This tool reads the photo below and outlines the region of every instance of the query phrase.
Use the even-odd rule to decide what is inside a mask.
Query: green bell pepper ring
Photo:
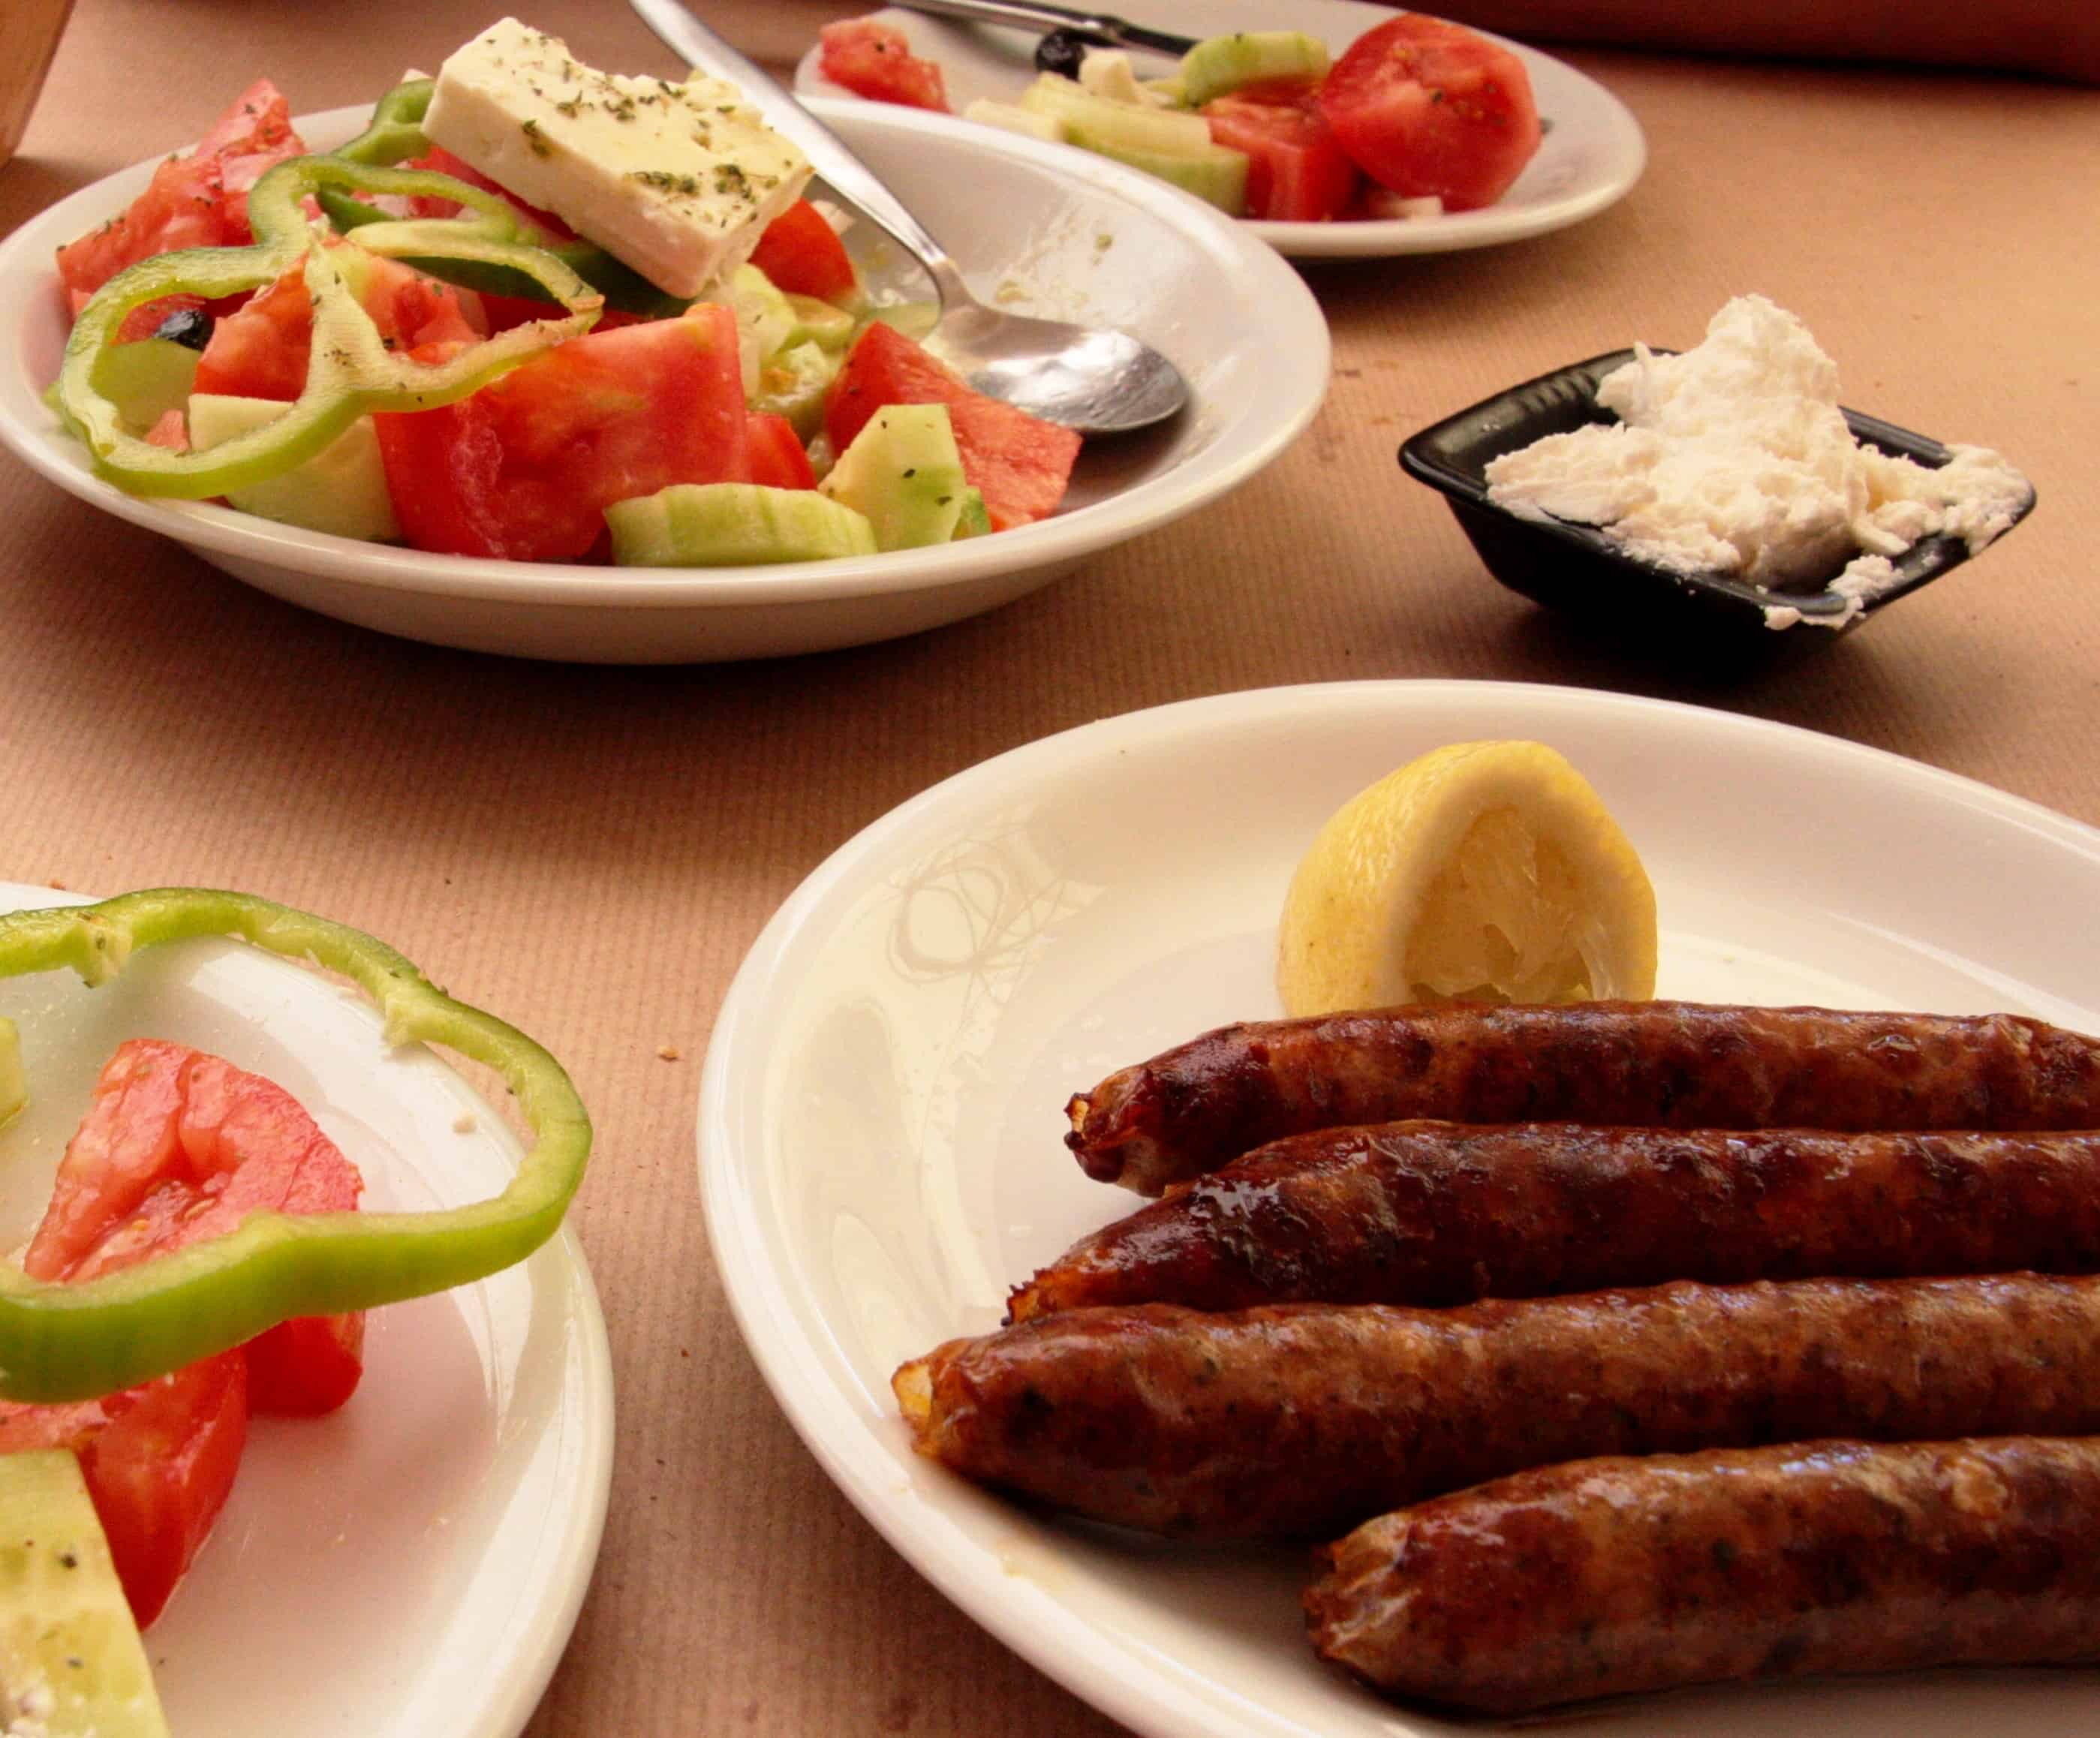
[[[89,448],[99,473],[132,493],[201,500],[280,475],[318,453],[364,412],[429,409],[465,398],[521,362],[591,328],[604,299],[558,259],[519,239],[520,226],[505,201],[448,176],[309,157],[287,160],[271,168],[250,190],[248,210],[254,246],[188,249],[157,255],[130,267],[104,283],[78,316],[67,345],[55,393],[61,417]],[[95,363],[133,309],[161,297],[183,293],[213,299],[263,287],[302,263],[314,310],[309,375],[299,396],[273,421],[203,451],[181,452],[156,446],[126,430],[117,407],[95,384]],[[327,237],[308,226],[301,201],[328,187],[445,197],[473,209],[471,218],[375,223],[361,229],[355,245],[389,257],[439,256],[511,268],[531,279],[566,311],[562,317],[527,322],[434,364],[391,350],[346,280]]]
[[[233,1232],[77,1285],[40,1281],[0,1263],[0,1397],[34,1401],[81,1401],[122,1389],[240,1344],[283,1320],[370,1308],[468,1284],[521,1261],[555,1233],[585,1172],[592,1139],[588,1114],[567,1074],[545,1049],[507,1023],[444,995],[393,948],[357,930],[258,898],[212,889],[165,889],[133,893],[97,904],[0,915],[0,977],[70,967],[92,986],[113,977],[135,949],[197,937],[235,936],[286,956],[306,959],[356,982],[382,1010],[386,1043],[440,1043],[497,1071],[510,1089],[535,1140],[510,1184],[498,1196],[458,1210],[414,1212],[253,1213]]]
[[[374,106],[371,123],[365,132],[329,153],[338,159],[364,165],[389,165],[428,153],[430,143],[421,126],[435,91],[435,80],[424,78],[405,81],[382,96]]]

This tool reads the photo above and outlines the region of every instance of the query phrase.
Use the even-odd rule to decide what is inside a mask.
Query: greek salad
[[[193,150],[168,158],[129,209],[57,252],[73,330],[51,400],[104,476],[136,494],[207,500],[309,529],[452,554],[522,561],[718,567],[865,555],[987,534],[1048,516],[1065,492],[1080,438],[973,391],[921,343],[934,310],[872,298],[829,210],[805,196],[810,165],[722,81],[633,78],[584,66],[554,37],[507,17],[446,58],[435,77],[412,76],[379,99],[368,131],[329,153],[311,152],[267,78],[247,89]]]
[[[1537,151],[1544,130],[1524,66],[1507,46],[1462,26],[1422,14],[1403,13],[1365,32],[1336,60],[1322,40],[1294,30],[1244,32],[1198,41],[1167,77],[1140,78],[1123,51],[1088,50],[1072,78],[1046,70],[1010,101],[977,98],[962,110],[972,120],[1095,151],[1162,178],[1233,215],[1260,220],[1310,223],[1418,217],[1486,208],[1505,195]],[[818,68],[826,79],[864,98],[948,111],[943,68],[914,51],[902,29],[871,16],[827,24],[820,33]]]

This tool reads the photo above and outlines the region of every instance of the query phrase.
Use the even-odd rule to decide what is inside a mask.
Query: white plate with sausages
[[[1017,749],[926,791],[840,847],[782,907],[746,959],[715,1029],[699,1106],[699,1167],[716,1259],[752,1354],[804,1440],[865,1515],[950,1598],[1035,1665],[1118,1721],[1158,1738],[1365,1738],[1468,1730],[1361,1690],[1312,1657],[1299,1613],[1307,1559],[1295,1550],[1190,1550],[1041,1518],[915,1457],[888,1385],[893,1370],[946,1339],[995,1327],[1008,1288],[1136,1199],[1083,1177],[1061,1144],[1067,1095],[1214,1025],[1280,1013],[1269,974],[1275,925],[1290,871],[1322,820],[1353,792],[1430,747],[1478,738],[1532,737],[1560,748],[1592,783],[1640,852],[1656,886],[1662,925],[1659,995],[1718,1002],[2023,1013],[2100,1033],[2100,935],[2075,917],[2100,900],[2100,832],[1998,791],[1842,740],[1738,716],[1607,693],[1493,683],[1393,681],[1228,694],[1110,719]],[[2100,1671],[1945,1671],[1930,1674],[1690,1691],[1583,1711],[1590,1738],[1736,1738],[1815,1732],[1860,1738],[2032,1738],[2100,1728]]]

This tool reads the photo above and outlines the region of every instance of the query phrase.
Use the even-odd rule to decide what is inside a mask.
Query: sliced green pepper
[[[210,889],[167,889],[133,893],[101,903],[0,915],[0,977],[69,967],[92,986],[114,977],[135,949],[201,936],[236,936],[281,955],[309,959],[357,983],[382,1009],[387,1043],[440,1043],[497,1071],[510,1087],[535,1140],[512,1182],[495,1198],[453,1211],[250,1215],[235,1231],[81,1284],[42,1282],[0,1264],[0,1396],[35,1401],[77,1401],[114,1392],[238,1345],[285,1319],[366,1309],[467,1284],[521,1261],[554,1233],[582,1178],[592,1141],[589,1117],[568,1077],[547,1051],[510,1025],[444,995],[386,943],[345,926],[254,897]]]
[[[522,236],[555,256],[605,297],[607,307],[651,319],[676,317],[690,306],[690,300],[665,292],[603,249],[583,239],[558,240],[521,224]],[[368,130],[331,154],[352,162],[389,165],[427,154],[432,145],[422,127],[435,82],[426,79],[404,82],[380,99]],[[429,276],[477,292],[528,299],[546,300],[545,289],[536,280],[514,270],[443,255],[403,256],[404,262]],[[386,214],[337,189],[324,187],[315,195],[325,215],[342,234],[384,220]]]
[[[374,106],[372,121],[365,132],[329,153],[339,159],[363,165],[388,165],[428,153],[430,144],[422,126],[435,89],[435,81],[428,77],[405,81],[382,97]]]
[[[362,413],[434,408],[466,397],[519,363],[591,328],[604,299],[558,259],[519,239],[520,224],[505,200],[445,175],[310,157],[287,160],[270,169],[249,192],[248,212],[256,240],[253,247],[196,249],[160,254],[129,267],[105,283],[79,315],[68,340],[56,390],[60,414],[90,449],[99,472],[133,493],[196,499],[221,495],[288,471],[322,450]],[[95,364],[132,309],[165,295],[187,293],[213,299],[263,287],[302,263],[314,309],[310,367],[304,389],[278,420],[206,450],[179,452],[152,444],[125,429],[118,407],[96,386]],[[374,223],[361,228],[355,245],[391,258],[439,257],[515,270],[567,311],[562,317],[529,322],[478,343],[441,362],[425,363],[391,349],[345,280],[328,236],[309,227],[301,201],[328,188],[446,197],[472,209],[473,218]]]

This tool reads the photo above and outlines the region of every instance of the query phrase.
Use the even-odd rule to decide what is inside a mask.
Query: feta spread
[[[1808,615],[1780,600],[1766,611],[1768,625],[1842,624],[1897,576],[1890,558],[1930,534],[1961,536],[1973,554],[2010,527],[2032,494],[2025,477],[1992,450],[1952,446],[1950,463],[1936,469],[1856,443],[1838,405],[1838,370],[1798,319],[1759,295],[1733,298],[1712,318],[1704,342],[1682,355],[1659,356],[1639,344],[1634,359],[1599,382],[1596,402],[1621,420],[1544,438],[1486,466],[1489,498],[1521,518],[1595,525],[1632,556],[1674,571],[1729,573],[1765,589],[1824,581],[1848,607],[1833,614]]]
[[[440,68],[424,126],[429,138],[529,204],[549,212],[672,295],[694,298],[747,260],[768,224],[798,199],[812,172],[801,151],[768,126],[735,85],[696,73],[683,83],[603,73],[576,62],[560,40],[506,17],[451,55]]]

